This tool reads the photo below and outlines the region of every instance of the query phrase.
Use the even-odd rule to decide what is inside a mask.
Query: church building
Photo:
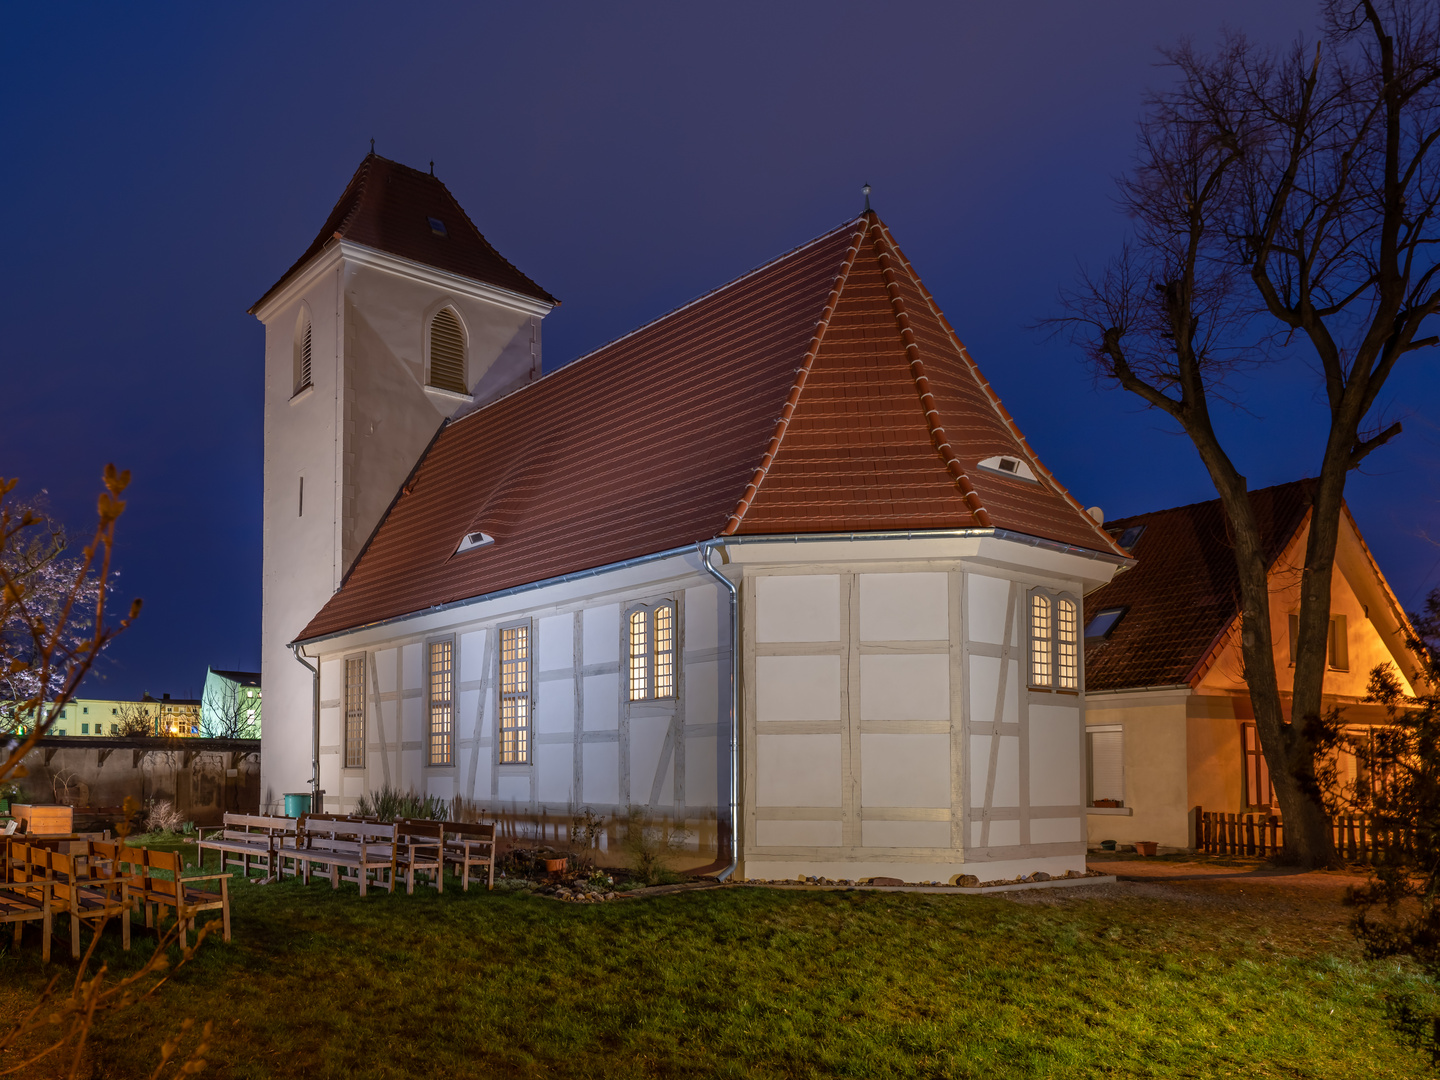
[[[263,656],[263,800],[277,808],[286,792],[322,792],[326,810],[346,811],[381,785],[468,803],[532,836],[586,806],[613,825],[636,813],[683,828],[689,848],[682,865],[753,878],[819,876],[937,881],[1084,870],[1087,804],[1081,599],[1133,560],[1039,461],[876,213],[863,215],[542,377],[541,324],[558,300],[499,255],[438,178],[370,154],[308,249],[251,310],[266,326]]]

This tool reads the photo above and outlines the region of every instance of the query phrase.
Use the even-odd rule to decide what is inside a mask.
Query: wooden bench
[[[0,883],[0,923],[14,923],[14,948],[18,950],[21,940],[23,926],[26,921],[38,920],[42,922],[42,962],[48,963],[50,958],[52,927],[52,887],[50,881],[41,881],[37,883],[25,882]]]
[[[301,817],[297,831],[297,848],[284,854],[295,859],[307,885],[315,865],[327,866],[333,889],[338,889],[342,879],[358,883],[361,897],[366,895],[370,873],[375,873],[377,883],[394,892],[397,860],[396,824],[342,819],[334,816],[315,814]]]
[[[440,821],[406,819],[396,823],[397,869],[405,875],[407,895],[413,895],[416,873],[427,874],[430,884],[443,894],[444,846],[444,826]]]
[[[496,825],[492,823],[477,823],[443,822],[444,838],[444,861],[455,865],[461,878],[464,889],[468,891],[471,868],[476,867],[487,871],[487,889],[493,889],[496,840]]]
[[[265,880],[278,880],[281,868],[280,850],[286,846],[285,839],[289,836],[293,848],[298,825],[297,819],[280,816],[249,815],[225,813],[221,827],[211,829],[209,836],[203,828],[196,843],[199,863],[203,870],[205,850],[216,850],[220,858],[219,870],[223,872],[229,867],[240,866],[243,876],[249,878],[252,859],[259,861],[266,871]]]

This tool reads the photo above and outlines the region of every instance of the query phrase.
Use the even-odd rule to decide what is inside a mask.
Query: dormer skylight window
[[[1117,542],[1119,546],[1128,550],[1133,548],[1145,530],[1147,525],[1142,524],[1128,527],[1115,533]]]
[[[493,544],[495,539],[488,534],[481,531],[467,533],[461,541],[454,554],[463,553],[481,547]]]
[[[1104,640],[1108,638],[1127,610],[1125,607],[1103,609],[1090,620],[1085,629],[1085,641]]]
[[[997,455],[985,459],[978,462],[978,468],[983,470],[1001,475],[1034,483],[1039,482],[1029,465],[1021,459],[1006,455]]]
[[[448,234],[445,224],[441,219],[431,217],[427,218],[430,230],[434,235],[447,238]]]

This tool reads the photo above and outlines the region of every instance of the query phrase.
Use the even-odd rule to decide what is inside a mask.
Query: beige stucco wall
[[[1093,845],[1108,839],[1124,844],[1151,840],[1167,847],[1189,847],[1189,786],[1186,766],[1188,729],[1186,711],[1187,691],[1168,690],[1120,697],[1113,695],[1088,695],[1086,706],[1085,728],[1121,726],[1125,804],[1121,812],[1087,810],[1088,840]]]

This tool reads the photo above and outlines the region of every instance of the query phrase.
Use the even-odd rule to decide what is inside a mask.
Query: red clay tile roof
[[[1117,556],[1124,555],[1032,455],[876,216],[867,214],[443,429],[340,588],[298,637],[305,640],[723,535],[994,526]],[[1029,462],[1040,483],[975,472],[975,462],[1002,452]],[[461,536],[479,529],[496,542],[456,556]]]
[[[1133,549],[1137,564],[1085,598],[1086,620],[1109,608],[1127,608],[1107,640],[1087,643],[1085,657],[1087,691],[1179,685],[1198,678],[1197,669],[1219,637],[1240,613],[1238,571],[1219,499],[1106,522],[1106,528],[1117,533],[1134,526],[1146,526]],[[1301,480],[1251,492],[1250,497],[1263,538],[1267,567],[1273,563],[1304,522],[1311,505],[1313,480]]]
[[[436,177],[371,153],[363,160],[314,241],[282,277],[250,308],[251,313],[326,246],[340,238],[552,304],[559,302],[500,255],[482,235],[450,192]],[[437,235],[428,221],[432,217],[443,224],[446,235]]]

